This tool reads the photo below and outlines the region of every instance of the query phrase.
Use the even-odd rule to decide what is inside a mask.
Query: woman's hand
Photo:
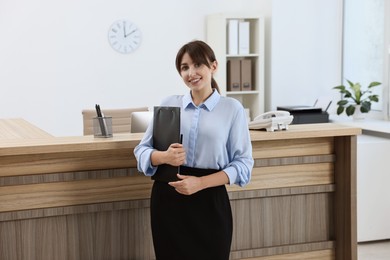
[[[185,163],[186,155],[185,151],[182,144],[176,143],[172,144],[171,144],[165,153],[165,163],[174,166],[179,166]]]
[[[182,144],[176,143],[174,143],[170,145],[166,151],[162,151],[154,150],[151,155],[151,161],[153,166],[157,166],[163,164],[168,164],[174,166],[179,166],[185,163],[186,155],[185,149],[184,148]]]
[[[176,189],[176,191],[184,195],[190,195],[202,190],[210,187],[214,187],[227,184],[229,183],[229,179],[227,175],[224,171],[218,171],[218,172],[205,176],[199,177],[188,175],[184,175],[176,174],[180,181],[171,182],[167,183]]]
[[[177,174],[177,177],[181,180],[173,182],[172,182],[167,183],[176,189],[175,190],[181,194],[186,195],[191,195],[203,189],[204,189],[202,181],[202,179],[198,177],[193,176],[183,175]]]

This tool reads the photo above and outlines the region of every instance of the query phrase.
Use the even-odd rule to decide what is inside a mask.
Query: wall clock
[[[141,37],[141,32],[135,24],[128,20],[124,19],[121,19],[114,22],[110,27],[108,33],[108,39],[109,43],[113,49],[121,53],[130,53],[136,50],[140,46],[142,35]]]

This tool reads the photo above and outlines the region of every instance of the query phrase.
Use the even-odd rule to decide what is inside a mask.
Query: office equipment
[[[329,122],[329,115],[327,111],[323,111],[320,107],[308,106],[278,106],[276,109],[290,112],[294,117],[292,124],[299,124],[320,123],[325,123]]]
[[[251,74],[252,67],[251,60],[249,59],[241,59],[240,62],[240,80],[241,90],[244,91],[251,91],[252,89],[252,72]]]
[[[148,111],[148,107],[137,107],[131,108],[132,107],[128,108],[104,109],[101,112],[108,117],[112,117],[112,127],[113,133],[129,133],[131,130],[131,113],[138,111]],[[93,118],[96,117],[96,109],[82,109],[83,127],[83,135],[93,135]]]
[[[227,61],[227,86],[227,91],[239,91],[241,90],[240,81],[240,60],[238,59],[232,59]]]
[[[266,131],[271,132],[275,131],[276,130],[286,130],[288,129],[288,125],[293,121],[293,116],[291,116],[289,112],[285,111],[269,111],[254,118],[254,120],[248,123],[249,129],[253,130],[266,129]]]
[[[300,124],[321,123],[325,123],[329,122],[329,115],[326,111],[322,111],[322,109],[320,108],[309,106],[278,106],[277,109],[287,111],[294,115],[294,119],[291,124]]]
[[[228,21],[228,54],[233,55],[237,55],[238,53],[238,20],[234,19],[232,19]]]
[[[141,133],[146,131],[149,125],[152,121],[153,117],[153,112],[151,111],[136,111],[131,114],[131,133]]]
[[[160,151],[166,151],[172,143],[180,143],[180,107],[156,106],[154,107],[153,124],[153,144],[154,148]],[[177,175],[178,171],[179,171],[178,167],[172,166],[167,164],[163,164],[158,166],[156,173],[152,177],[153,180],[168,182],[178,180]]]

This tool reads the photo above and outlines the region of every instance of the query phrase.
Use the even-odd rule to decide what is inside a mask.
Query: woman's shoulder
[[[221,96],[220,101],[223,104],[230,107],[238,109],[243,109],[243,106],[241,102],[240,102],[236,99],[231,97]]]

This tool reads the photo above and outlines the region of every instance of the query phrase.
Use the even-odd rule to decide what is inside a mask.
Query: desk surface
[[[0,140],[14,140],[40,138],[49,138],[53,137],[53,136],[39,128],[35,126],[23,119],[17,118],[15,119],[0,119]]]
[[[8,122],[7,128],[11,130],[14,125],[21,127],[24,123],[26,128],[18,133],[19,129],[15,134],[5,132],[5,134],[1,134],[2,129],[0,124],[0,138],[2,141],[0,144],[0,156],[9,155],[23,155],[52,152],[64,152],[85,151],[104,150],[124,148],[134,148],[142,138],[143,133],[136,133],[116,134],[111,138],[95,138],[92,136],[83,136],[53,137],[23,120],[17,120],[14,122]],[[251,139],[253,141],[282,140],[291,139],[314,138],[323,137],[342,136],[361,135],[361,129],[356,127],[330,123],[325,123],[321,124],[306,124],[290,125],[288,130],[271,132],[261,131],[250,131]],[[8,134],[11,138],[5,138]],[[7,125],[3,121],[2,125]]]

